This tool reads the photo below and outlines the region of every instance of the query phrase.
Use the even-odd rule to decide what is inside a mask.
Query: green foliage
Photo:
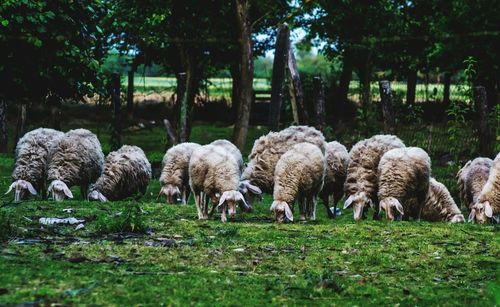
[[[123,212],[119,212],[112,215],[103,214],[99,216],[96,222],[96,233],[101,234],[99,235],[127,232],[139,233],[143,233],[147,230],[147,226],[145,220],[143,211],[138,203],[130,203]]]
[[[17,233],[17,228],[14,224],[12,220],[12,219],[8,213],[4,211],[0,211],[0,242],[3,242],[8,240],[15,236]]]

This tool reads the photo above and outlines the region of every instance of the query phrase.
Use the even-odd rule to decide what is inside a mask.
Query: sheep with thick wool
[[[271,206],[271,210],[278,223],[289,221],[293,221],[293,215],[292,210],[294,202],[298,201],[301,220],[309,219],[314,221],[316,217],[315,213],[316,209],[317,197],[322,188],[325,174],[326,164],[325,157],[319,147],[310,143],[298,143],[285,153],[281,157],[277,163],[274,175],[274,181],[273,202]]]
[[[341,200],[344,194],[344,185],[347,174],[347,168],[350,160],[348,151],[345,146],[335,141],[326,144],[325,148],[326,168],[324,182],[322,190],[320,193],[320,197],[325,205],[327,212],[329,218],[335,218],[336,214],[337,203]],[[333,211],[330,207],[330,198],[333,197]]]
[[[304,142],[313,144],[317,146],[324,155],[325,151],[325,139],[322,133],[313,127],[305,126],[291,126],[279,132],[270,132],[255,141],[251,152],[248,157],[249,161],[241,177],[242,181],[240,189],[250,184],[259,188],[259,190],[268,193],[273,192],[275,167],[281,156],[296,144]],[[250,189],[250,192],[255,192]]]
[[[463,215],[453,199],[449,191],[446,186],[431,177],[429,183],[429,189],[426,198],[422,207],[421,218],[422,220],[434,222],[435,221],[443,221],[453,223],[463,223],[465,220]]]
[[[485,223],[490,219],[494,219],[498,224],[500,221],[497,216],[500,214],[500,154],[499,152],[493,162],[487,181],[478,197],[477,202],[471,207],[471,211],[469,217],[469,222],[477,222],[481,224]]]
[[[392,135],[376,135],[370,138],[360,141],[353,146],[349,153],[350,160],[347,172],[347,176],[344,188],[346,195],[350,195],[344,203],[344,209],[353,206],[354,220],[360,220],[365,217],[365,214],[369,207],[373,207],[374,211],[373,219],[378,219],[379,209],[379,205],[377,197],[378,173],[378,168],[379,162],[383,154],[392,149],[405,147],[404,143],[398,138]]]
[[[46,172],[49,156],[50,146],[65,134],[64,133],[53,129],[39,128],[26,133],[17,143],[15,153],[15,164],[12,176],[12,183],[6,193],[7,194],[13,190],[15,191],[15,202],[25,199],[30,195],[36,195],[37,191],[41,191],[43,196],[45,196],[46,184]]]
[[[416,220],[420,219],[422,208],[429,188],[429,184],[431,168],[431,161],[429,156],[425,151],[420,148],[414,147],[407,147],[405,148],[398,148],[387,151],[382,157],[378,166],[378,198],[380,202],[380,208],[384,210],[388,220],[408,220],[410,217]]]
[[[460,193],[460,199],[462,204],[462,208],[466,208],[469,212],[472,206],[476,203],[481,192],[487,181],[493,162],[490,158],[479,157],[469,161],[457,172],[457,181]]]
[[[219,139],[214,141],[209,145],[221,146],[222,147],[232,154],[236,160],[239,168],[240,174],[243,172],[244,167],[242,155],[240,151],[234,144],[227,140],[223,139]]]
[[[96,182],[90,186],[90,191],[88,196],[89,200],[97,200],[103,202],[110,200],[121,200],[136,194],[145,194],[152,175],[152,171],[151,166],[142,149],[136,146],[123,145],[119,150],[109,153],[105,160],[103,172]]]
[[[99,140],[93,133],[85,129],[75,129],[67,132],[52,145],[50,149],[49,160],[47,174],[47,181],[51,183],[48,188],[48,191],[56,201],[63,201],[66,197],[74,198],[70,188],[75,185],[79,185],[81,189],[82,197],[87,198],[89,185],[97,180],[102,173],[104,161],[104,157]]]
[[[189,162],[192,155],[195,150],[201,147],[201,145],[194,143],[186,142],[174,146],[169,149],[164,156],[162,162],[162,169],[160,177],[160,182],[161,188],[158,197],[165,196],[167,203],[172,204],[174,203],[177,197],[181,197],[182,204],[186,205],[190,195],[189,178]]]
[[[210,145],[205,145],[195,150],[192,155],[189,164],[189,177],[191,189],[194,195],[199,219],[207,219],[213,212],[216,206],[222,214],[220,219],[225,223],[227,220],[226,212],[232,218],[236,213],[236,206],[239,202],[241,209],[248,212],[251,208],[247,204],[243,196],[238,190],[240,172],[238,164],[233,154],[220,146]],[[212,209],[209,214],[208,208],[210,200],[212,203]]]

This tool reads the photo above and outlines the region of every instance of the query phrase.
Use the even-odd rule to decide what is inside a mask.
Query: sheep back
[[[493,210],[493,215],[500,214],[500,154],[499,152],[494,160],[489,174],[488,179],[481,192],[478,198],[478,202],[484,202],[488,201]]]
[[[119,150],[110,153],[106,158],[103,172],[91,190],[96,190],[100,192],[107,198],[111,200],[120,200],[128,197],[134,194],[139,193],[144,194],[151,179],[152,175],[151,165],[142,149],[136,146],[123,145]]]
[[[308,143],[300,143],[295,145],[282,156],[277,163],[274,176],[275,180],[273,195],[274,201],[283,201],[291,205],[296,198],[300,196],[312,196],[317,194],[322,188],[326,165],[325,157],[319,148],[315,145]]]
[[[433,178],[430,178],[429,184],[429,188],[426,199],[423,206],[422,210],[421,219],[428,221],[452,221],[453,217],[461,215],[461,213],[459,209],[446,186],[439,182]],[[463,215],[462,220],[463,222]]]
[[[243,172],[244,165],[242,155],[240,151],[234,144],[227,140],[223,139],[218,139],[209,144],[211,145],[220,146],[222,147],[232,154],[237,162],[239,167],[240,173]]]
[[[347,168],[350,160],[348,151],[345,146],[338,142],[334,141],[332,142],[326,143],[325,150],[326,167],[325,174],[324,183],[322,193],[330,194],[335,192],[333,191],[342,191],[343,187],[347,174]]]
[[[189,162],[192,155],[195,150],[201,148],[201,145],[195,143],[185,142],[172,147],[167,151],[162,160],[162,171],[160,177],[160,186],[171,185],[178,187],[189,185]]]
[[[487,158],[480,157],[467,162],[459,171],[457,174],[460,197],[462,203],[462,207],[469,209],[472,205],[478,201],[478,197],[486,183],[494,160]]]

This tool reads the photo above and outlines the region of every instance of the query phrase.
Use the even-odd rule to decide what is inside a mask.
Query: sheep
[[[334,142],[327,143],[325,147],[325,155],[327,167],[326,168],[323,188],[320,193],[320,197],[327,210],[328,218],[336,218],[336,210],[337,204],[343,196],[344,192],[343,188],[347,173],[347,168],[350,160],[348,151],[347,151],[346,147],[338,142],[332,141]],[[331,195],[333,195],[334,206],[332,210],[329,205],[329,200]]]
[[[360,141],[354,145],[349,154],[350,158],[350,162],[348,168],[346,181],[344,187],[345,193],[349,196],[344,204],[344,210],[352,206],[355,221],[365,218],[365,214],[369,207],[373,207],[374,211],[373,218],[378,220],[379,216],[379,205],[377,197],[377,183],[378,179],[377,170],[380,159],[384,153],[392,149],[405,147],[404,143],[398,138],[392,135],[376,135],[370,138]]]
[[[104,202],[111,200],[121,200],[138,193],[145,194],[150,180],[152,176],[151,166],[142,149],[136,146],[123,145],[119,150],[109,153],[105,160],[104,171],[94,184],[90,185],[90,191],[88,197],[91,200],[97,200]]]
[[[387,151],[382,157],[378,166],[378,198],[380,201],[380,208],[384,210],[388,220],[408,220],[410,217],[419,221],[424,202],[429,188],[429,184],[431,168],[431,161],[429,156],[423,149],[416,147],[407,147],[405,148],[398,148]]]
[[[494,160],[486,183],[481,191],[475,204],[471,207],[471,211],[469,217],[469,222],[473,222],[477,221],[478,223],[483,224],[489,219],[487,218],[493,219],[496,223],[500,222],[498,216],[500,213],[500,154],[499,152]]]
[[[53,198],[57,201],[63,201],[66,197],[74,198],[70,188],[75,185],[80,185],[82,197],[87,198],[89,184],[95,182],[102,172],[104,161],[104,157],[99,140],[93,133],[85,129],[75,129],[67,132],[50,147],[50,159],[48,164],[47,177],[47,181],[51,182],[48,188],[48,192],[52,194]]]
[[[470,212],[472,206],[476,203],[481,192],[488,179],[491,168],[493,164],[493,159],[479,157],[473,160],[469,160],[457,173],[458,182],[462,207],[467,209]]]
[[[199,219],[208,219],[212,214],[216,204],[219,211],[221,211],[221,218],[222,222],[227,222],[226,211],[232,219],[236,212],[236,204],[240,201],[240,208],[245,211],[250,211],[251,209],[247,204],[242,194],[238,191],[239,175],[239,167],[234,155],[229,152],[221,146],[209,145],[205,145],[193,151],[189,164],[189,180],[191,189],[194,195]],[[212,209],[210,213],[208,211],[208,205],[209,199],[212,203]]]
[[[304,142],[310,143],[318,146],[323,154],[325,153],[325,139],[321,132],[312,127],[304,126],[291,126],[279,132],[270,132],[256,140],[248,158],[249,162],[241,177],[242,186],[245,187],[246,183],[258,187],[261,192],[272,193],[274,184],[274,172],[276,164],[282,155],[290,149],[293,145]],[[250,188],[248,191],[253,192]]]
[[[293,221],[292,207],[296,199],[299,203],[300,219],[304,220],[307,218],[315,221],[316,199],[322,188],[326,169],[326,161],[324,156],[320,149],[315,145],[308,143],[298,143],[285,153],[281,157],[277,163],[274,175],[274,181],[273,202],[270,209],[278,223]]]
[[[451,223],[464,223],[464,217],[456,204],[447,188],[441,183],[431,177],[429,183],[429,187],[427,195],[422,208],[421,219],[427,221],[447,221]]]
[[[167,203],[173,204],[175,199],[180,196],[182,205],[186,205],[190,195],[189,178],[189,161],[194,151],[202,146],[198,144],[186,142],[188,143],[182,143],[172,147],[167,151],[162,160],[162,171],[160,177],[160,182],[161,188],[157,200],[163,195],[166,199]]]
[[[5,195],[14,189],[15,193],[15,201],[18,202],[28,198],[29,194],[37,195],[37,191],[41,191],[44,199],[46,192],[46,171],[50,146],[65,134],[64,133],[53,129],[39,128],[25,134],[17,143],[15,153],[15,165],[12,174],[12,183]]]
[[[209,145],[221,146],[233,155],[237,162],[239,167],[240,175],[243,171],[244,167],[242,155],[240,151],[234,144],[227,140],[223,139],[219,139],[214,141]]]

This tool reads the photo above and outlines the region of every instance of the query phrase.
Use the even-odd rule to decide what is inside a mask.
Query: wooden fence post
[[[315,127],[322,132],[325,127],[325,85],[321,77],[317,76],[313,78],[313,96],[315,116]]]
[[[275,54],[273,65],[271,88],[271,100],[269,110],[268,126],[270,131],[275,131],[279,130],[280,114],[283,96],[283,85],[285,74],[285,67],[287,63],[289,39],[289,26],[285,23],[279,27],[276,43]]]
[[[379,81],[379,87],[382,107],[384,124],[384,132],[393,134],[396,133],[395,122],[392,93],[390,85],[390,82],[386,80],[381,80],[383,81]]]
[[[129,117],[132,117],[134,105],[134,100],[133,102],[134,96],[134,70],[132,67],[128,72],[128,78],[127,97],[127,112]]]
[[[111,99],[113,111],[112,116],[112,121],[110,145],[112,151],[119,149],[121,146],[121,124],[120,119],[121,121],[120,114],[121,105],[120,94],[120,88],[121,82],[119,73],[113,73],[111,77]]]
[[[488,105],[486,88],[483,86],[476,86],[474,89],[474,97],[476,108],[478,124],[479,140],[479,150],[481,155],[488,156],[492,155],[492,145],[493,143],[490,134],[491,134],[489,129],[487,113]]]
[[[294,110],[294,121],[298,124],[303,124],[307,125],[309,122],[309,117],[307,109],[304,102],[304,95],[301,81],[299,73],[297,68],[296,61],[293,51],[289,43],[288,46],[288,55],[289,87],[292,106],[292,110]]]
[[[187,120],[188,104],[186,92],[187,86],[187,74],[184,72],[178,74],[178,79],[177,77],[178,82],[176,91],[177,95],[177,103],[180,104],[179,121],[179,126],[177,130],[179,135],[178,138],[179,142],[185,142],[187,138]]]
[[[7,122],[6,118],[7,110],[7,106],[6,99],[0,95],[0,152],[3,153],[7,153],[8,151],[7,144],[8,140],[7,133]]]

